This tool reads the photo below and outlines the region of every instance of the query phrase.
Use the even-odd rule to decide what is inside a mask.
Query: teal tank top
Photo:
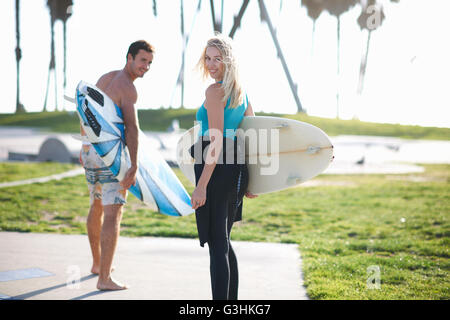
[[[248,99],[247,95],[244,95],[243,103],[232,110],[229,106],[230,104],[230,98],[228,98],[227,103],[224,110],[224,121],[223,136],[232,139],[236,139],[236,130],[239,126],[244,117],[244,114],[247,109],[248,103]],[[209,128],[207,110],[203,103],[197,112],[196,119],[199,123],[201,127],[198,136],[209,136],[209,131],[208,133]]]

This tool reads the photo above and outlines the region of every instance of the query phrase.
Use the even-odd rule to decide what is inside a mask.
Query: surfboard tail
[[[169,184],[165,183],[161,179],[144,168],[140,168],[139,173],[142,177],[143,184],[140,187],[144,195],[150,193],[157,207],[158,211],[167,215],[174,216],[185,216],[194,212],[190,204],[190,200],[187,192],[181,194],[177,193],[171,188],[169,188]],[[142,200],[146,203],[145,199]]]

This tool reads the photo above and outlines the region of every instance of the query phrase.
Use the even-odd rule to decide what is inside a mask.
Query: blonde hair
[[[230,108],[235,108],[243,103],[244,95],[240,80],[239,78],[237,61],[232,49],[232,39],[216,32],[215,36],[209,39],[197,64],[197,67],[203,76],[204,80],[208,78],[209,74],[206,64],[206,51],[208,47],[214,47],[218,49],[221,54],[224,67],[224,74],[221,86],[224,91],[224,97],[222,101],[225,102],[230,98]]]

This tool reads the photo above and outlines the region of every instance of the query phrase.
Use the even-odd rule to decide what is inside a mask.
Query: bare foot
[[[93,266],[91,270],[91,273],[97,275],[99,275],[100,269],[100,267],[94,266]],[[111,274],[115,269],[114,265],[112,268],[111,266]]]
[[[120,283],[114,280],[111,277],[105,281],[100,281],[100,278],[98,281],[97,285],[97,289],[104,291],[123,290],[128,289],[128,287],[127,285],[123,285]]]

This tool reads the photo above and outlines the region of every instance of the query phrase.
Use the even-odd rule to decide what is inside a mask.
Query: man
[[[142,40],[131,44],[127,53],[127,61],[125,66],[122,70],[112,71],[100,77],[96,86],[109,96],[122,111],[125,128],[125,136],[130,155],[131,165],[124,178],[120,183],[115,178],[96,153],[91,144],[83,142],[80,159],[85,170],[89,188],[91,205],[87,221],[88,236],[93,257],[93,264],[91,272],[99,275],[97,286],[98,290],[122,290],[128,287],[111,278],[113,259],[120,231],[120,224],[122,216],[122,207],[126,203],[127,189],[136,182],[136,175],[138,168],[138,135],[139,127],[136,110],[134,106],[137,100],[137,92],[133,83],[138,77],[142,77],[148,71],[153,60],[154,47]],[[81,127],[81,136],[86,134]]]

